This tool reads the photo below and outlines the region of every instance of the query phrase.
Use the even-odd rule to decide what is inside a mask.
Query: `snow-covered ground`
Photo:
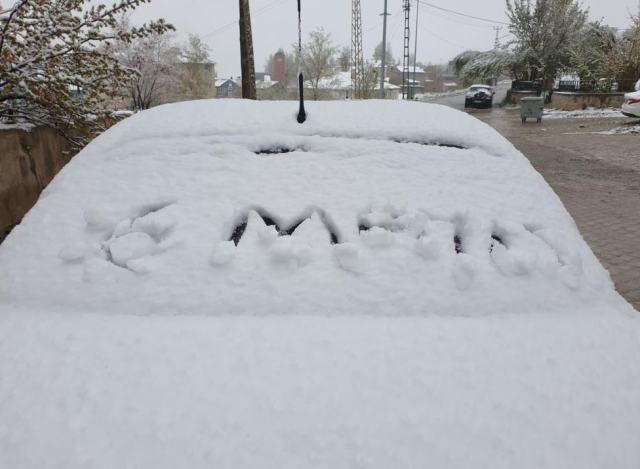
[[[621,135],[636,134],[640,134],[640,125],[635,125],[637,126],[632,126],[618,127],[609,131],[605,132],[606,134],[611,135]]]
[[[170,104],[129,117],[95,140],[58,175],[33,209],[0,248],[0,468],[338,467],[407,468],[430,462],[434,467],[551,468],[636,468],[640,463],[640,319],[619,295],[555,194],[511,143],[477,119],[443,106],[379,101],[308,103],[308,122],[297,125],[295,103],[222,101]]]
[[[453,96],[464,95],[468,89],[463,89],[447,92],[428,92],[420,94],[418,101],[424,102],[425,101],[429,101]]]
[[[624,117],[619,109],[613,108],[597,109],[599,108],[589,108],[582,110],[568,111],[552,109],[545,109],[544,114],[544,119],[576,119],[607,118],[620,118]]]

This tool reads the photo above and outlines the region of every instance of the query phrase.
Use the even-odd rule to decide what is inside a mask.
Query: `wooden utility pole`
[[[250,13],[249,0],[239,0],[240,14],[240,18],[239,22],[240,28],[241,68],[242,76],[242,95],[243,99],[257,99],[255,78],[255,66],[253,46],[251,26],[251,17]]]

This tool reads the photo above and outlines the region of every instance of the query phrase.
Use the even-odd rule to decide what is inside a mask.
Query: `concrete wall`
[[[588,108],[620,108],[624,102],[624,93],[582,93],[560,92],[553,92],[550,107],[552,108],[570,111],[575,110],[580,110]]]
[[[38,127],[30,130],[10,129],[0,129],[0,243],[4,239],[10,230],[21,221],[24,215],[33,207],[42,191],[59,171],[68,163],[72,156],[69,152],[70,146],[67,141],[56,133],[53,129],[46,127]]]
[[[532,91],[521,91],[509,89],[507,92],[506,102],[510,104],[519,105],[522,98],[529,97],[536,97],[538,92]]]

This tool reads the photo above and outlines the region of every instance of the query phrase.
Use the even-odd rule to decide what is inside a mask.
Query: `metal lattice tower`
[[[365,80],[362,35],[362,25],[361,4],[361,0],[352,0],[352,16],[351,39],[351,53],[352,97],[354,99],[364,99],[365,89]]]
[[[500,40],[499,35],[500,31],[504,28],[501,26],[494,26],[493,28],[496,32],[495,43],[494,45],[495,49],[498,49],[500,45]]]
[[[405,13],[404,43],[403,60],[403,97],[406,99],[410,99],[409,87],[410,75],[409,71],[410,63],[410,8],[411,10],[410,0],[404,0],[403,8]]]

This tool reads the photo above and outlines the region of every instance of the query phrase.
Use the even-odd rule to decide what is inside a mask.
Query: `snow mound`
[[[238,315],[338,315],[360,313],[389,316],[410,315],[484,316],[504,312],[518,313],[628,307],[615,292],[610,279],[588,248],[559,200],[526,159],[492,129],[469,115],[440,106],[382,102],[309,103],[309,123],[296,124],[290,102],[201,101],[165,106],[137,114],[113,127],[82,151],[49,186],[38,203],[0,249],[0,300],[26,305],[108,313]]]
[[[557,197],[524,157],[494,131],[472,117],[445,107],[411,103],[309,103],[309,122],[295,123],[295,103],[203,101],[161,107],[127,118],[94,141],[58,175],[29,214],[0,247],[0,468],[130,469],[139,468],[405,468],[429,466],[446,468],[551,469],[570,467],[632,469],[640,468],[640,320],[621,298]]]

